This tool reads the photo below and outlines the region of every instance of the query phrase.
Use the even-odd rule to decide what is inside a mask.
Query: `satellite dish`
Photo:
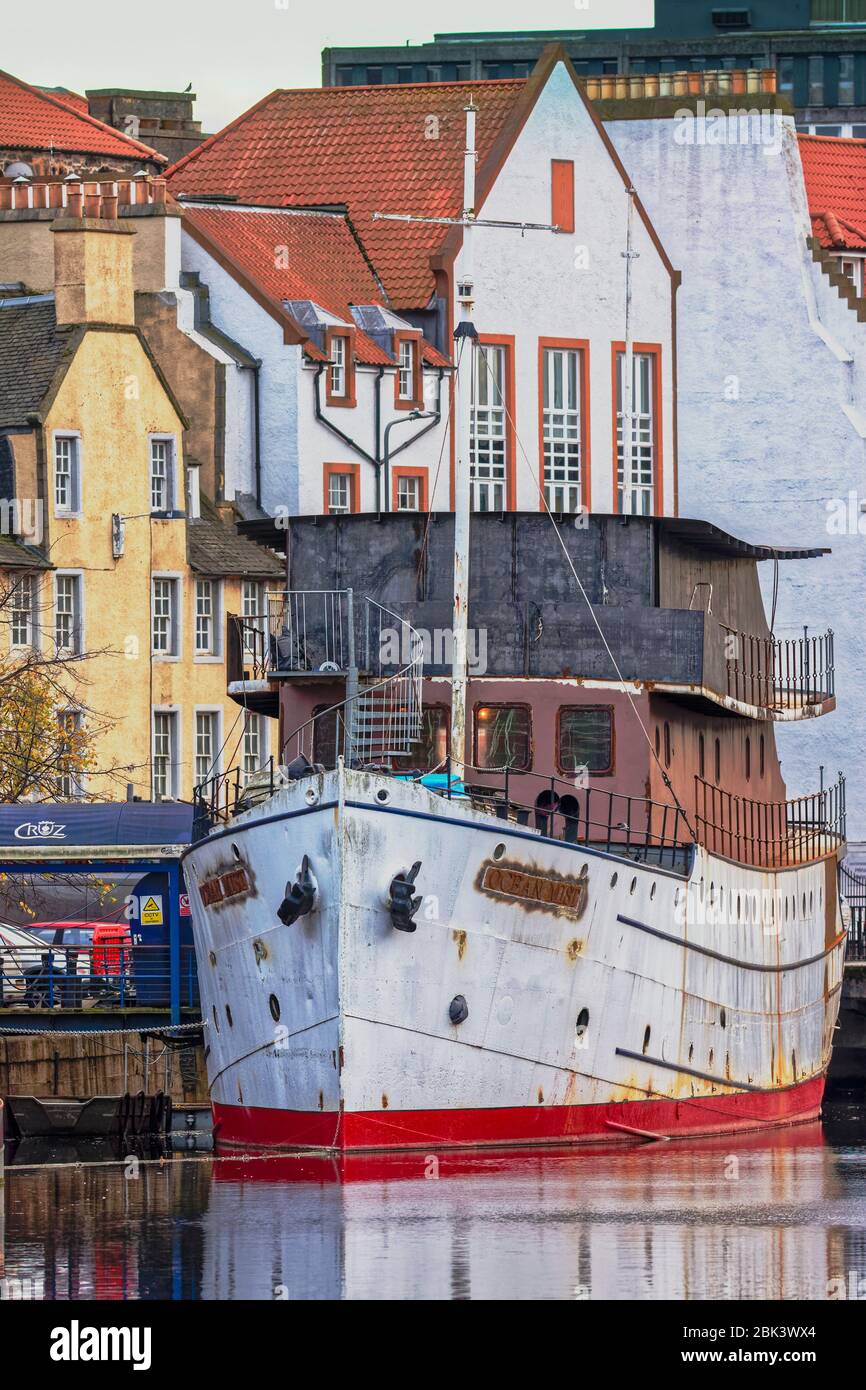
[[[324,661],[317,670],[321,673],[339,673],[340,667],[332,661]]]

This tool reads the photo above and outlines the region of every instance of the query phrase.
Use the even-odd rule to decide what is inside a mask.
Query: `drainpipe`
[[[352,449],[376,468],[376,508],[379,515],[383,509],[389,510],[387,492],[388,475],[387,470],[389,459],[409,447],[441,421],[441,400],[444,369],[439,367],[436,408],[433,412],[411,412],[406,416],[393,421],[385,428],[384,449],[384,461],[380,445],[381,405],[381,385],[385,370],[384,366],[378,369],[375,392],[375,453],[371,454],[323,414],[321,407],[321,377],[328,364],[322,363],[317,366],[314,381],[315,420],[326,427]],[[420,418],[428,419],[429,423],[397,448],[389,456],[388,447],[389,432],[393,425]],[[383,462],[385,474],[385,497],[382,496],[382,482]]]
[[[260,438],[260,372],[262,363],[260,359],[255,361],[253,368],[254,439],[254,460],[255,494],[257,507],[261,510],[262,498]]]

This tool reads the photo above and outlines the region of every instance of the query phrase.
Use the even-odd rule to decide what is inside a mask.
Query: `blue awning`
[[[53,803],[0,805],[0,847],[13,848],[19,853],[29,847],[41,857],[47,851],[79,846],[99,848],[186,846],[191,843],[194,809],[191,804],[168,802],[153,803],[135,802],[112,803]]]

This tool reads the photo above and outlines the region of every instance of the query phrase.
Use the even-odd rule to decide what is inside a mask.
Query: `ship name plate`
[[[480,884],[481,890],[495,896],[521,901],[533,907],[558,911],[574,918],[579,918],[585,909],[588,891],[587,872],[585,868],[577,878],[564,878],[530,873],[520,868],[488,862],[484,868]]]

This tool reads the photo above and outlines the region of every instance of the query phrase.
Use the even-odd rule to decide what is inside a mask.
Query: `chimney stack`
[[[116,184],[89,184],[68,188],[66,214],[57,216],[50,226],[54,237],[54,282],[57,325],[93,323],[113,325],[131,325],[135,323],[132,240],[136,228],[117,219],[118,193]],[[78,213],[83,203],[84,216]]]

